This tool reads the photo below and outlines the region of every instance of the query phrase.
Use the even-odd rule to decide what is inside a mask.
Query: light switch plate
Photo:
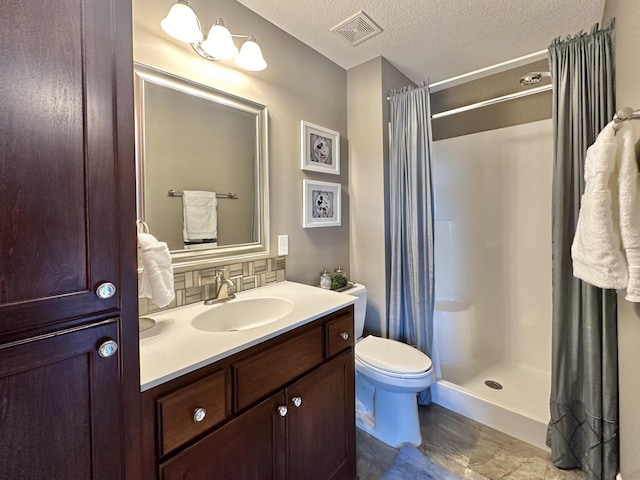
[[[279,235],[278,238],[278,255],[287,255],[288,253],[288,235]]]

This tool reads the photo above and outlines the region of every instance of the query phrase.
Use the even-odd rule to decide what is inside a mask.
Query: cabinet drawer
[[[325,329],[327,354],[327,358],[331,357],[337,353],[345,349],[353,346],[354,342],[354,321],[353,317],[350,313],[346,313],[330,321],[325,324]]]
[[[159,423],[159,434],[160,438],[159,445],[161,455],[166,454],[217,424],[225,419],[226,409],[225,401],[226,395],[226,381],[225,371],[221,370],[181,389],[162,397],[157,400]],[[204,417],[200,421],[196,420],[196,409],[204,409]]]
[[[322,328],[319,326],[313,329],[241,362],[233,365],[236,390],[235,401],[237,411],[249,405],[324,361],[324,343]]]

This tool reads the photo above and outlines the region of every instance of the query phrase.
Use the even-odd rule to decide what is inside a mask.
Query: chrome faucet
[[[216,274],[215,281],[212,286],[213,288],[213,295],[209,298],[205,299],[204,304],[209,305],[230,300],[235,298],[235,294],[229,294],[228,289],[229,287],[234,288],[234,283],[229,279],[225,278],[224,273],[226,272],[223,270],[219,270]]]

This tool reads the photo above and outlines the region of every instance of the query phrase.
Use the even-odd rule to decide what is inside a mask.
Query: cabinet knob
[[[116,288],[114,284],[110,282],[106,282],[99,285],[96,289],[96,295],[101,299],[108,299],[114,296],[116,292]]]
[[[203,421],[206,415],[206,409],[202,408],[198,408],[194,410],[193,415],[193,421],[197,423]]]
[[[286,406],[279,406],[277,410],[280,416],[284,417],[287,415],[288,411],[288,410]]]
[[[111,357],[118,349],[118,344],[112,340],[108,340],[101,344],[98,349],[98,353],[100,357],[105,358]]]
[[[348,340],[349,336],[350,335],[346,332],[342,332],[341,334],[340,332],[340,336],[344,341]]]
[[[293,403],[295,407],[300,407],[302,403],[302,398],[298,396],[294,397],[292,397],[292,403]]]

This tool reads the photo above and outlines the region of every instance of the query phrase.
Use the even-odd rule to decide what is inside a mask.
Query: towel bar
[[[238,195],[233,193],[228,193],[220,194],[216,193],[216,198],[237,199],[238,199]],[[183,196],[183,192],[170,189],[172,190],[168,190],[168,196],[172,197]]]

